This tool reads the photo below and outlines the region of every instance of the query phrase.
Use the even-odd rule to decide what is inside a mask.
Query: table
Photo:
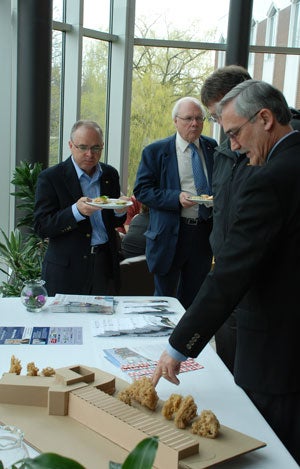
[[[243,391],[235,384],[232,376],[212,347],[208,344],[196,360],[205,367],[200,370],[179,374],[180,386],[176,387],[162,378],[157,386],[158,396],[165,401],[172,393],[177,392],[183,395],[192,394],[199,409],[212,409],[222,424],[267,443],[266,447],[238,457],[228,462],[221,463],[217,467],[221,469],[281,469],[285,467],[290,469],[299,468],[297,464],[249,399]],[[167,341],[167,337],[144,338],[138,337],[92,337],[91,321],[95,319],[96,314],[76,313],[50,313],[46,309],[39,313],[31,313],[26,311],[19,298],[0,298],[0,326],[56,326],[83,327],[83,345],[0,345],[0,375],[9,370],[10,359],[13,354],[21,359],[24,367],[29,362],[34,361],[40,369],[47,366],[51,366],[55,368],[78,364],[86,365],[98,368],[111,373],[120,378],[130,380],[121,370],[114,366],[104,357],[103,349],[122,346],[150,346],[157,351],[157,359]],[[185,310],[175,298],[168,298],[170,304],[176,312],[175,323]],[[116,297],[117,301],[124,297]],[[27,372],[23,370],[22,374]]]

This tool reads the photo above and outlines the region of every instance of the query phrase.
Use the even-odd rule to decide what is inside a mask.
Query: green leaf
[[[157,435],[152,437],[149,437],[141,441],[128,456],[122,465],[122,469],[152,469],[158,446],[158,439]]]
[[[72,459],[67,458],[54,453],[44,453],[34,458],[26,458],[17,463],[18,465],[17,467],[21,469],[86,469],[81,464]],[[21,461],[21,467],[19,465]]]

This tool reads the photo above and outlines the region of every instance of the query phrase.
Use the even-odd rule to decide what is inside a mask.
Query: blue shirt
[[[96,169],[94,173],[91,177],[84,172],[77,164],[74,159],[72,154],[72,161],[74,165],[81,187],[83,195],[90,198],[95,198],[100,196],[100,179],[102,174],[102,170],[100,164],[97,164]],[[97,210],[90,216],[90,220],[92,227],[91,245],[105,244],[108,240],[108,237],[104,223],[102,217],[102,210]],[[72,206],[72,211],[75,218],[77,222],[84,220],[85,218],[79,211],[75,202]]]

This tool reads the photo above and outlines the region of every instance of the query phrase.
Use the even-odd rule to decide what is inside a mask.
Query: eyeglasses
[[[202,116],[193,116],[181,117],[177,115],[176,117],[182,120],[187,123],[192,123],[195,119],[197,123],[202,123],[204,122],[206,118]]]
[[[92,152],[90,153],[99,153],[103,150],[103,146],[95,145],[91,147],[90,147],[87,145],[82,145],[84,144],[76,145],[72,140],[73,145],[81,152],[84,153],[90,151]]]
[[[207,118],[208,121],[215,123],[219,123],[219,117],[217,115],[213,114],[211,116],[210,114]]]
[[[228,130],[230,131],[225,132],[225,136],[226,135],[231,139],[237,139],[238,136],[242,128],[250,122],[251,122],[254,117],[261,111],[259,110],[254,114],[245,122],[235,131]]]

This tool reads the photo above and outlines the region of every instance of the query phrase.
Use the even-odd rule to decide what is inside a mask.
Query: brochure
[[[119,348],[103,349],[105,358],[118,367],[129,376],[134,379],[137,379],[143,376],[152,376],[158,362],[158,361],[147,357],[141,354],[138,350],[134,350],[127,347],[121,347]],[[205,368],[200,364],[193,358],[188,358],[187,360],[181,363],[180,373],[202,369]]]
[[[49,304],[47,309],[51,312],[66,313],[66,312],[75,313],[96,313],[100,314],[109,315],[114,313],[114,300],[113,296],[97,296],[83,295],[61,294],[56,294],[52,302]]]
[[[151,316],[139,315],[127,315],[126,317],[122,316],[122,317],[115,316],[111,317],[105,317],[92,321],[92,332],[93,336],[119,336],[123,335],[140,336],[161,336],[170,335],[175,326],[175,325],[168,317],[155,315]]]
[[[0,327],[0,345],[75,345],[81,345],[83,342],[83,336],[82,327],[56,327],[36,326],[32,327],[14,326],[8,327]]]
[[[152,298],[150,299],[137,299],[119,300],[118,305],[119,311],[125,314],[159,314],[157,315],[166,314],[174,314],[175,312],[170,306],[169,301],[165,299],[158,299]]]

